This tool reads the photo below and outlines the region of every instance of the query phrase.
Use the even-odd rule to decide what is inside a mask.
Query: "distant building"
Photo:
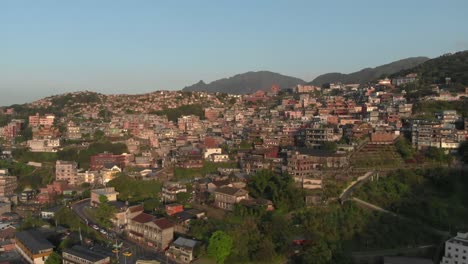
[[[78,179],[77,167],[78,167],[76,162],[70,161],[65,161],[57,160],[56,163],[56,180],[62,180],[66,181],[71,185],[77,185],[82,183],[82,181]]]
[[[15,176],[4,176],[0,175],[0,197],[8,196],[14,194],[17,187],[17,177]]]
[[[27,231],[16,232],[16,248],[18,252],[27,263],[36,264],[44,264],[47,259],[53,252],[54,246],[47,240],[36,230],[25,230]]]
[[[124,168],[126,163],[126,156],[124,155],[116,155],[109,153],[102,153],[97,155],[91,156],[90,161],[90,170],[97,171],[103,169],[107,164],[107,166],[112,165],[116,165],[120,168]]]
[[[57,148],[60,147],[60,140],[58,139],[34,139],[32,140],[28,140],[27,143],[28,147],[29,147],[31,152],[57,152]]]
[[[443,264],[461,264],[468,263],[468,233],[462,233],[458,232],[456,236],[448,240],[445,244],[445,254],[442,259],[440,263]]]

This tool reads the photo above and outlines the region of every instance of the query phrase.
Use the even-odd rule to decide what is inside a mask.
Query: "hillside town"
[[[140,95],[104,95],[91,92],[80,92],[50,97],[26,105],[1,108],[0,146],[1,150],[0,173],[0,247],[2,263],[49,263],[47,259],[58,258],[67,263],[210,263],[215,239],[226,240],[237,246],[242,236],[223,231],[218,222],[231,218],[284,216],[284,221],[301,219],[299,213],[305,210],[324,210],[351,203],[365,211],[378,211],[399,214],[371,200],[365,200],[358,189],[395,171],[412,168],[448,168],[463,167],[462,161],[453,158],[468,138],[468,117],[465,109],[468,87],[457,93],[448,90],[449,85],[432,84],[430,95],[415,98],[407,87],[418,80],[416,72],[401,76],[380,79],[368,85],[332,83],[320,87],[308,84],[289,87],[274,85],[268,90],[242,95],[222,93],[163,91]],[[244,259],[232,260],[228,263],[244,263],[249,259],[262,259],[265,252],[283,252],[276,263],[312,263],[301,259],[306,251],[319,247],[307,228],[307,220],[302,220],[295,227],[278,238],[272,237],[271,248],[259,247]],[[466,263],[468,244],[466,233],[459,233],[453,237],[445,237],[447,249],[440,263]],[[440,110],[424,106],[436,102],[451,102],[454,107]],[[391,246],[411,247],[427,241],[419,236],[410,244],[400,243]],[[353,253],[351,257],[358,263],[375,263],[361,255]],[[367,245],[355,251],[384,249]],[[395,263],[397,257],[385,256],[385,263]],[[425,222],[432,231],[442,225],[431,226]],[[452,254],[452,247],[460,248]]]

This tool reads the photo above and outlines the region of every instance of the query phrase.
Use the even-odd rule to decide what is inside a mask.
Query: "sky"
[[[356,0],[351,1],[277,0],[214,0],[168,1],[160,0],[81,0],[77,1],[51,0],[0,0],[0,105],[29,102],[47,96],[73,91],[89,90],[104,93],[141,93],[159,90],[177,90],[202,80],[207,82],[249,71],[268,70],[310,81],[320,74],[331,72],[349,73],[365,67],[373,67],[400,59],[417,56],[435,57],[446,53],[468,49],[468,0],[414,0],[410,1]]]

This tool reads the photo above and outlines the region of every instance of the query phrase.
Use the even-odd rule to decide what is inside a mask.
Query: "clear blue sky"
[[[311,80],[317,75],[331,71],[350,72],[369,66],[375,66],[411,56],[426,56],[433,57],[449,52],[468,49],[468,0],[454,1],[427,0],[385,1],[374,0],[364,1],[293,1],[255,0],[215,1],[193,0],[189,1],[129,0],[81,0],[73,1],[55,0],[0,0],[0,105],[26,102],[49,95],[68,91],[89,90],[106,93],[140,93],[162,89],[177,90],[203,79],[207,82],[247,71],[268,70]]]

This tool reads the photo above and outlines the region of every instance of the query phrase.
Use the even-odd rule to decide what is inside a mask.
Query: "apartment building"
[[[57,160],[56,163],[56,180],[63,181],[61,180],[66,181],[71,185],[78,185],[82,183],[83,182],[78,175],[77,168],[78,167],[76,162],[70,161],[65,161]]]
[[[17,187],[17,177],[15,176],[0,175],[0,197],[8,196],[14,194]]]
[[[445,246],[445,254],[441,260],[440,264],[468,264],[468,233],[462,233],[458,232],[456,236],[446,241]]]
[[[328,142],[339,141],[342,136],[342,131],[336,127],[330,126],[315,125],[311,128],[307,128],[303,131],[303,138],[305,146],[312,148],[320,148],[324,142]]]

